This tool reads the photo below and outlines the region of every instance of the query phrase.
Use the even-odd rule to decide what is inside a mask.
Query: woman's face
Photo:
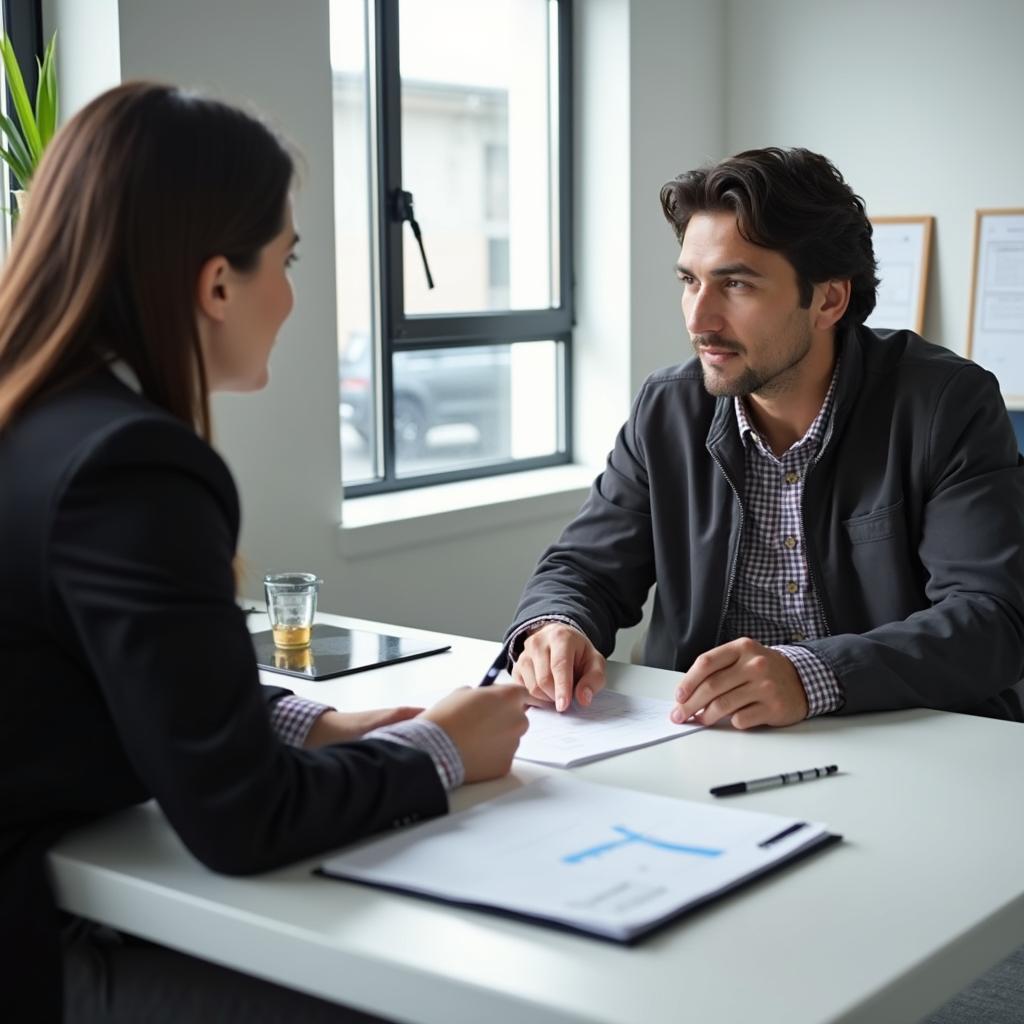
[[[268,360],[280,329],[293,308],[293,293],[288,271],[295,258],[294,249],[297,241],[290,200],[286,206],[283,230],[261,249],[255,269],[244,273],[235,269],[221,257],[216,257],[204,266],[199,283],[199,328],[209,391],[254,391],[264,387],[269,379]]]

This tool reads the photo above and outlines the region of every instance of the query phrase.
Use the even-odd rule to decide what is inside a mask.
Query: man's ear
[[[848,306],[851,293],[851,279],[837,279],[823,282],[815,286],[816,311],[814,317],[814,328],[818,330],[826,330],[834,327],[844,314]]]
[[[227,314],[228,294],[228,274],[230,266],[226,258],[222,256],[215,256],[208,259],[202,266],[198,276],[196,288],[196,300],[198,312],[217,323],[223,322]]]

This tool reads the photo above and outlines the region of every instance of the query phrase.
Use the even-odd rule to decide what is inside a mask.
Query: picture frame
[[[910,329],[921,335],[924,330],[925,309],[934,217],[929,215],[871,217],[874,247],[880,281],[875,309],[865,322],[868,327],[890,329]]]
[[[1024,207],[978,209],[975,214],[967,345],[967,356],[997,375],[1007,408],[1017,410],[1024,409]]]

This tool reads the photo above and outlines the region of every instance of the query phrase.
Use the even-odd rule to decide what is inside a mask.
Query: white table
[[[944,713],[915,711],[811,721],[789,729],[743,734],[719,727],[575,770],[581,778],[698,800],[715,784],[837,762],[841,776],[734,798],[733,806],[822,820],[846,841],[683,919],[633,948],[315,877],[315,859],[256,878],[229,878],[212,874],[189,855],[153,804],[130,810],[66,838],[51,856],[62,907],[210,960],[401,1021],[447,1024],[726,1022],[913,1022],[1024,942],[1024,726]],[[475,683],[496,652],[495,644],[452,636],[452,652],[323,683],[296,682],[294,689],[349,709],[418,702],[441,687]],[[673,691],[675,673],[612,663],[608,676],[616,690],[668,697]],[[518,762],[510,779],[462,789],[452,803],[459,809],[540,775],[545,770]],[[342,625],[365,626],[360,620],[321,616]],[[403,636],[436,636],[392,627]]]

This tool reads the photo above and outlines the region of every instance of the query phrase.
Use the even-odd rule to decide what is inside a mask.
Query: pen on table
[[[727,796],[806,781],[835,774],[839,770],[835,764],[824,767],[786,773],[711,788],[710,793],[717,797]]]
[[[479,684],[480,687],[492,685],[500,674],[507,669],[508,659],[504,646],[488,669],[483,678]]]

